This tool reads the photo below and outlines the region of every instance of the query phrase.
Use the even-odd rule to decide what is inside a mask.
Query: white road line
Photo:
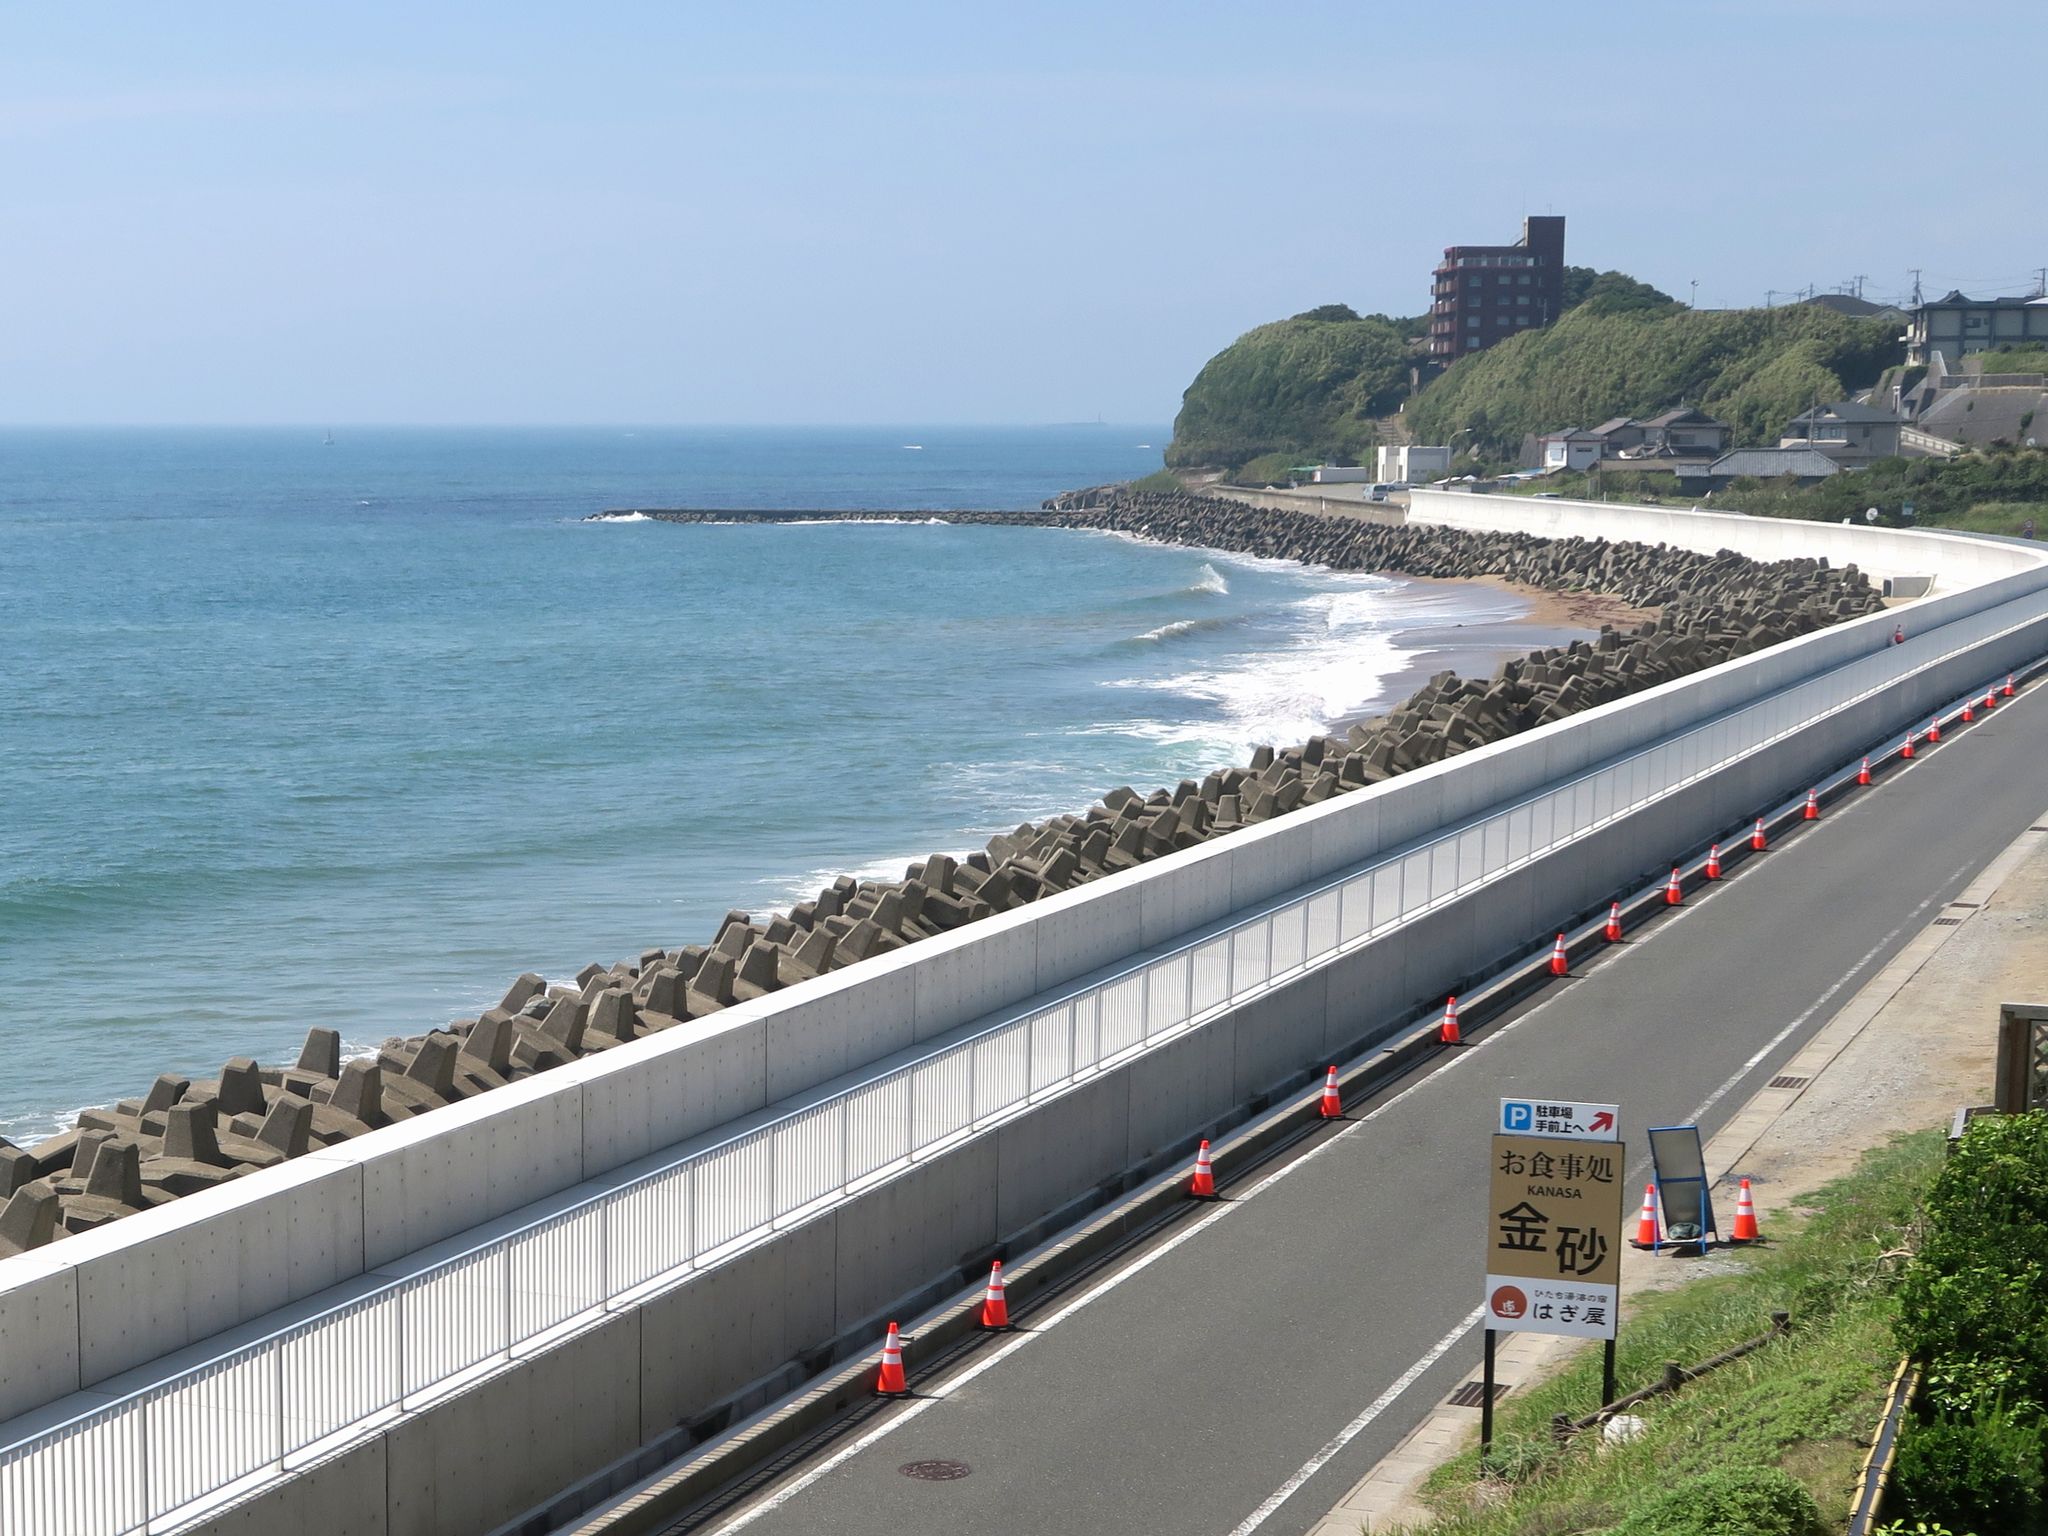
[[[711,1536],[728,1536],[776,1510],[839,1467],[899,1429],[1061,1323],[1107,1295],[1260,1194],[1308,1164],[1478,1052],[1572,995],[1564,988],[1500,1026],[1328,1138],[1207,1213],[1163,1243],[1108,1276],[1044,1319],[919,1397],[857,1439],[717,1527]],[[1426,1352],[1230,1534],[1249,1536],[1478,1324],[1485,1308],[1477,1308]],[[1694,1124],[1772,1052],[1824,1007],[1862,968],[1938,898],[1929,897],[1827,989],[1815,1003],[1748,1060],[1693,1113]],[[1665,916],[1650,936],[1670,929],[1726,886],[1714,885],[1677,912]],[[1638,944],[1605,959],[1604,969],[1624,962],[1645,948]],[[1968,872],[1966,864],[1950,880]]]
[[[1308,1461],[1229,1535],[1248,1536],[1266,1521],[1482,1319],[1484,1306],[1475,1309],[1458,1327],[1444,1337]],[[1694,1111],[1691,1123],[1698,1124],[1716,1103],[1752,1073],[1770,1054],[1806,1024],[1859,975],[1861,971],[1931,907],[1944,902],[1938,892],[1924,900],[1835,981],[1806,1010],[1753,1055]],[[1489,1039],[1505,1033],[1570,993],[1564,991],[1495,1032]],[[1383,1111],[1455,1064],[1454,1060],[1379,1107]],[[1695,907],[1674,914],[1655,931],[1665,932]],[[1970,871],[1968,862],[1941,884],[1941,890]],[[1632,949],[1615,958],[1614,964],[1639,951]],[[1705,894],[1713,895],[1725,887],[1717,886]]]
[[[1485,1306],[1478,1306],[1353,1419],[1233,1531],[1229,1536],[1250,1536],[1294,1494],[1388,1408],[1403,1395],[1408,1388],[1472,1331],[1484,1317]]]
[[[769,1495],[716,1527],[713,1536],[729,1536],[777,1509],[862,1452],[1077,1313],[1107,1295],[1260,1194],[1320,1156],[1406,1098],[1570,994],[1560,992],[1485,1036],[1337,1133],[1207,1213],[1163,1243],[1107,1277],[1044,1319],[908,1404],[891,1417]],[[1480,1314],[1477,1310],[1411,1368],[1345,1432],[1343,1440],[1325,1448],[1332,1457],[1473,1327]]]
[[[1690,1123],[1698,1125],[1710,1110],[1788,1039],[1811,1020],[1909,927],[1913,926],[1930,907],[1944,903],[1937,892],[1969,872],[1971,865],[1966,863],[1951,874],[1933,894],[1917,905],[1909,915],[1886,934],[1819,996],[1811,1006],[1775,1035],[1705,1099],[1693,1112]]]

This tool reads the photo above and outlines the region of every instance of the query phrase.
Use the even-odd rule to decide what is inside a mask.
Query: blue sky
[[[1866,295],[1901,295],[1918,265],[1930,290],[2025,291],[2048,254],[2037,100],[2021,83],[2048,66],[2048,6],[2025,3],[1827,6],[1796,0],[1653,4],[939,4],[175,5],[135,3],[0,10],[0,260],[11,312],[0,330],[0,422],[732,423],[1166,421],[1200,362],[1246,327],[1324,302],[1416,314],[1442,246],[1512,239],[1525,212],[1568,214],[1568,260],[1628,271],[1712,307],[1867,274]]]

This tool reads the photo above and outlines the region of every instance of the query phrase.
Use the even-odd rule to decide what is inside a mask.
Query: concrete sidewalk
[[[1766,1237],[1774,1220],[1899,1131],[1946,1123],[1959,1104],[1985,1102],[1990,1096],[1999,1003],[2048,999],[2048,810],[1948,904],[1779,1071],[1707,1144],[1705,1160],[1724,1190],[1749,1177]],[[1418,1495],[1429,1474],[1477,1437],[1479,1409],[1453,1406],[1445,1399],[1315,1526],[1310,1536],[1351,1536],[1427,1526],[1434,1517]],[[1500,1340],[1495,1380],[1510,1391],[1531,1384],[1590,1346],[1577,1340],[1520,1332]],[[1684,1282],[1693,1271],[1687,1260],[1630,1249],[1623,1258],[1623,1295]],[[1715,1207],[1732,1219],[1733,1194],[1723,1194]]]

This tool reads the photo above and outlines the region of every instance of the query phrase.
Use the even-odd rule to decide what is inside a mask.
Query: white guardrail
[[[504,1363],[707,1267],[838,1200],[1406,923],[1920,671],[2048,615],[2048,593],[2035,593],[1873,653],[1371,864],[1223,930],[989,1028],[833,1097],[759,1127],[0,1450],[0,1536],[119,1536],[174,1525],[338,1447]]]

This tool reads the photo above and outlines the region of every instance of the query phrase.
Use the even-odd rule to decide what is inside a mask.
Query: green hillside
[[[1733,424],[1739,444],[1773,442],[1782,424],[1815,401],[1845,398],[1901,359],[1896,326],[1802,305],[1772,310],[1692,311],[1622,274],[1573,269],[1577,305],[1548,329],[1526,333],[1460,361],[1409,400],[1408,379],[1419,357],[1406,340],[1422,323],[1358,316],[1342,305],[1327,306],[1249,331],[1207,363],[1185,393],[1166,461],[1170,467],[1239,466],[1263,455],[1354,462],[1364,459],[1379,437],[1374,420],[1406,405],[1408,436],[1418,442],[1456,441],[1496,460],[1514,458],[1525,435],[1692,404]]]
[[[1417,396],[1407,414],[1417,440],[1440,442],[1464,428],[1496,456],[1512,456],[1525,434],[1596,424],[1613,416],[1647,416],[1687,403],[1732,424],[1738,444],[1773,442],[1784,423],[1817,400],[1836,400],[1870,385],[1882,369],[1900,360],[1896,323],[1846,318],[1815,306],[1794,306],[1772,310],[1694,311],[1677,306],[1608,313],[1589,303],[1545,330],[1520,335],[1456,363]]]
[[[1208,361],[1187,391],[1165,459],[1168,466],[1238,466],[1264,454],[1281,453],[1353,461],[1370,451],[1377,439],[1371,418],[1395,410],[1406,392],[1410,357],[1402,327],[1382,316],[1361,318],[1344,305],[1330,305],[1253,329]]]

